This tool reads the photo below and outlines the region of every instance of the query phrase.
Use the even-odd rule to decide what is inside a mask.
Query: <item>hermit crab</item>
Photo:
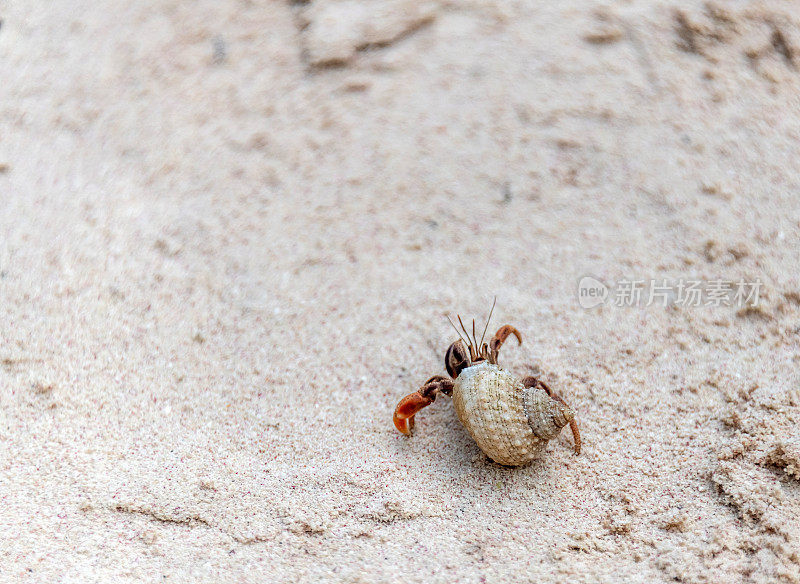
[[[515,466],[527,463],[543,451],[548,441],[558,435],[563,427],[569,424],[573,433],[575,454],[580,454],[581,438],[573,410],[541,379],[531,376],[520,379],[498,366],[498,353],[504,342],[513,334],[521,345],[522,339],[520,332],[510,324],[500,327],[488,344],[483,342],[489,323],[488,319],[480,341],[476,340],[474,319],[472,325],[472,339],[458,316],[466,340],[450,320],[460,338],[450,345],[445,354],[445,367],[450,378],[438,374],[427,380],[419,390],[403,398],[394,411],[394,425],[401,433],[409,435],[414,425],[414,417],[420,410],[434,402],[438,394],[444,394],[452,398],[458,418],[482,451],[499,464]]]

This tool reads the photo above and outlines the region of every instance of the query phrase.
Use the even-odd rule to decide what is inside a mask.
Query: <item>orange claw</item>
[[[495,338],[498,342],[498,345],[502,345],[509,336],[513,334],[516,338],[519,344],[522,344],[522,340],[521,333],[514,327],[510,325],[504,325],[495,333]]]
[[[433,403],[435,396],[429,397],[425,397],[418,391],[401,399],[396,408],[394,414],[393,419],[395,427],[403,434],[409,435],[414,426],[414,418],[415,414],[425,407]]]

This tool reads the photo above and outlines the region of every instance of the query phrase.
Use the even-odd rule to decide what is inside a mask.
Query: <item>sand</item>
[[[796,2],[670,2],[374,1],[11,2],[0,6],[0,580],[11,582],[249,582],[282,581],[379,582],[800,582],[800,238],[800,11]],[[502,348],[501,364],[520,375],[539,373],[578,411],[584,452],[574,457],[568,431],[549,444],[543,458],[516,470],[494,464],[475,446],[445,397],[419,415],[415,436],[401,437],[390,421],[397,400],[443,369],[443,353],[455,336],[444,317],[457,312],[482,323],[496,295],[493,325],[514,324],[525,340]],[[759,306],[580,306],[577,282],[588,275],[607,283],[630,279],[762,281]]]

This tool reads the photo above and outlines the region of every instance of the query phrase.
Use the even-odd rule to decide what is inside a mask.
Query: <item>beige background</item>
[[[303,4],[263,0],[174,2],[7,1],[0,3],[0,526],[0,581],[260,581],[295,578],[350,582],[800,581],[800,378],[798,371],[800,228],[800,4],[796,2],[580,2],[354,0]],[[531,466],[511,470],[489,462],[460,427],[447,398],[420,414],[416,435],[406,440],[390,424],[396,401],[443,368],[443,352],[454,337],[444,313],[483,318],[496,294],[494,325],[515,324],[526,343],[504,347],[502,364],[521,375],[539,369],[578,411],[585,452],[574,458],[566,431]],[[760,308],[580,308],[576,282],[587,273],[612,283],[624,278],[762,279]]]

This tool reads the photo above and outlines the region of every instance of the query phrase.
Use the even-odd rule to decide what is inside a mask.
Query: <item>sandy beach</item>
[[[0,9],[0,582],[793,582],[800,580],[800,8],[798,1],[744,2],[409,0],[8,1]],[[504,345],[501,365],[518,376],[540,375],[577,411],[584,451],[575,457],[568,430],[549,443],[543,456],[519,469],[495,464],[474,444],[445,396],[418,414],[414,435],[405,438],[391,424],[398,400],[444,369],[444,352],[456,337],[445,316],[459,314],[482,325],[496,296],[491,329],[511,323],[524,339]],[[713,282],[744,283],[758,297],[713,299]],[[580,282],[593,282],[608,294],[595,306],[583,307]],[[686,282],[701,282],[702,303],[680,300]],[[641,297],[623,294],[628,282],[642,283]]]

